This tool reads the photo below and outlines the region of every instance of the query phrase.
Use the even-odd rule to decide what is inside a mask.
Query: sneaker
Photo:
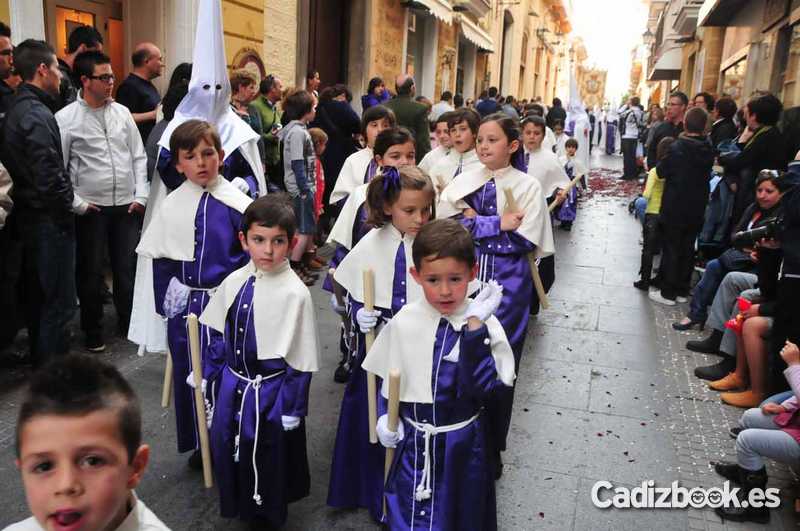
[[[733,391],[746,389],[747,383],[742,381],[736,374],[735,372],[731,372],[723,378],[709,383],[708,387],[713,390],[720,391]]]
[[[677,303],[673,300],[663,297],[660,291],[653,290],[649,292],[649,299],[662,305],[673,306]]]
[[[636,288],[643,291],[649,291],[650,283],[643,279],[641,279],[634,282],[633,285]]]
[[[90,352],[95,353],[99,353],[105,351],[106,346],[101,336],[97,335],[88,335],[85,343],[86,349]]]
[[[745,429],[741,427],[736,426],[738,427],[733,427],[729,429],[729,434],[733,439],[737,439],[738,435]]]
[[[680,295],[675,298],[677,303],[686,303],[688,302],[688,298],[684,296],[680,296]]]

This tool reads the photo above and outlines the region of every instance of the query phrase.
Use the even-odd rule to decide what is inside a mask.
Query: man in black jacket
[[[708,201],[710,173],[714,160],[714,151],[704,135],[709,115],[702,108],[694,107],[686,114],[684,123],[686,130],[670,147],[667,156],[657,164],[657,175],[665,180],[659,222],[663,237],[662,258],[660,269],[662,291],[650,291],[651,300],[668,305],[675,305],[676,298],[688,296],[691,273],[693,268],[694,242],[703,224],[705,209]]]
[[[2,161],[8,169],[14,183],[13,196],[19,236],[23,245],[23,286],[27,308],[26,314],[32,361],[38,363],[68,350],[68,325],[75,310],[75,228],[72,210],[73,194],[72,184],[64,166],[59,129],[52,111],[58,104],[61,75],[54,50],[46,42],[29,39],[17,46],[14,52],[15,67],[23,81],[13,105],[7,114],[3,127]]]
[[[683,92],[677,91],[671,94],[666,108],[664,120],[654,129],[652,138],[649,142],[646,155],[648,169],[652,169],[657,164],[657,147],[659,143],[663,138],[670,137],[677,138],[683,130],[683,123],[688,103],[688,97]]]

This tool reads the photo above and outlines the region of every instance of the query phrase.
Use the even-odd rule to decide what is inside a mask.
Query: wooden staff
[[[376,377],[373,373],[367,372],[367,378],[369,437],[370,443],[374,444],[378,443],[376,428],[377,420],[377,388]],[[366,269],[363,273],[363,283],[364,305],[365,310],[370,311],[374,311],[374,274],[372,270]],[[375,331],[373,329],[365,334],[365,352],[369,353],[375,338]]]
[[[567,187],[562,190],[563,197],[566,199],[566,195],[574,188],[584,175],[578,175],[577,177],[573,178],[567,186]],[[559,206],[564,202],[556,200],[551,203],[548,208],[548,212],[552,212]]]
[[[169,348],[167,348],[162,395],[161,406],[165,409],[170,407],[172,392],[173,370],[173,364]]]
[[[213,484],[209,438],[204,397],[202,391],[202,366],[201,362],[199,328],[198,318],[196,314],[192,313],[187,316],[191,361],[194,383],[194,398],[200,446],[203,468],[204,482],[206,488],[211,488]]]
[[[533,253],[529,253],[528,258],[535,288],[539,301],[540,305],[543,309],[547,309],[550,307],[549,300],[543,286],[542,278],[541,279],[535,257]],[[506,201],[506,205],[509,211],[515,213],[520,211],[517,203],[510,188],[505,188],[504,191]]]
[[[389,430],[395,432],[398,430],[399,418],[399,403],[400,381],[401,375],[399,369],[393,368],[389,373],[387,424]],[[395,448],[386,448],[385,460],[384,485],[388,477],[395,453]],[[384,495],[383,504],[383,514],[386,515],[386,501]]]

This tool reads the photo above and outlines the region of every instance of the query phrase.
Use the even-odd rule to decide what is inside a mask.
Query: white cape
[[[252,276],[256,277],[253,299],[253,318],[257,348],[258,360],[283,359],[295,370],[306,372],[318,371],[319,364],[319,350],[313,303],[310,292],[291,269],[287,260],[272,272],[261,271],[252,262],[232,273],[225,279],[214,294],[200,317],[200,322],[223,333],[228,312],[241,289]]]
[[[570,181],[565,172],[556,155],[552,152],[542,148],[537,151],[530,152],[527,174],[536,178],[540,185],[545,198],[551,197],[556,190],[566,188]]]
[[[373,159],[373,152],[371,148],[367,147],[350,155],[345,161],[337,179],[333,190],[331,193],[329,203],[334,204],[343,199],[353,192],[357,187],[363,185],[366,172],[370,163]]]
[[[447,316],[442,315],[423,298],[402,308],[376,338],[375,342],[362,363],[362,368],[383,378],[382,395],[388,398],[388,376],[391,369],[399,369],[401,374],[399,399],[403,402],[433,404],[432,376],[433,360],[433,352],[439,320],[443,318],[447,319],[455,330],[459,331],[466,323],[465,313],[467,306],[466,302],[453,315]],[[491,316],[485,323],[487,327],[498,377],[505,385],[512,386],[515,378],[514,357],[506,335],[502,326],[495,316]],[[457,359],[456,354],[452,352],[447,356],[452,359]],[[461,348],[457,342],[452,351]]]
[[[358,215],[359,208],[365,203],[368,184],[362,184],[357,187],[349,194],[329,235],[327,243],[337,243],[349,250],[352,249],[353,243],[352,239],[354,226]]]
[[[482,166],[475,149],[462,153],[459,152],[455,149],[451,149],[449,153],[438,161],[433,167],[430,172],[430,177],[435,188],[439,194],[452,182],[460,164],[461,166],[461,174],[465,173]]]
[[[430,175],[430,173],[433,168],[441,159],[449,154],[450,150],[440,145],[427,153],[419,163],[418,167],[428,174]]]

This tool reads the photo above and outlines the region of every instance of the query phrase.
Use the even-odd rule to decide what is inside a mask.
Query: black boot
[[[715,329],[713,329],[711,335],[705,339],[700,341],[694,340],[688,341],[686,344],[686,348],[691,351],[710,354],[718,354],[721,341],[723,336],[723,332]]]
[[[715,513],[723,519],[738,522],[752,522],[764,524],[769,522],[770,518],[769,509],[763,505],[760,507],[719,507],[715,509]],[[739,467],[741,490],[738,497],[740,501],[748,499],[748,495],[750,491],[757,488],[763,491],[767,483],[767,473],[764,467],[756,471],[750,471]]]
[[[709,366],[697,367],[694,371],[695,376],[701,379],[711,381],[715,381],[723,378],[736,369],[736,361],[734,357],[730,356],[725,356],[719,363]]]
[[[715,471],[723,477],[733,482],[738,484],[740,480],[740,468],[737,463],[725,461],[718,462],[712,462]]]

